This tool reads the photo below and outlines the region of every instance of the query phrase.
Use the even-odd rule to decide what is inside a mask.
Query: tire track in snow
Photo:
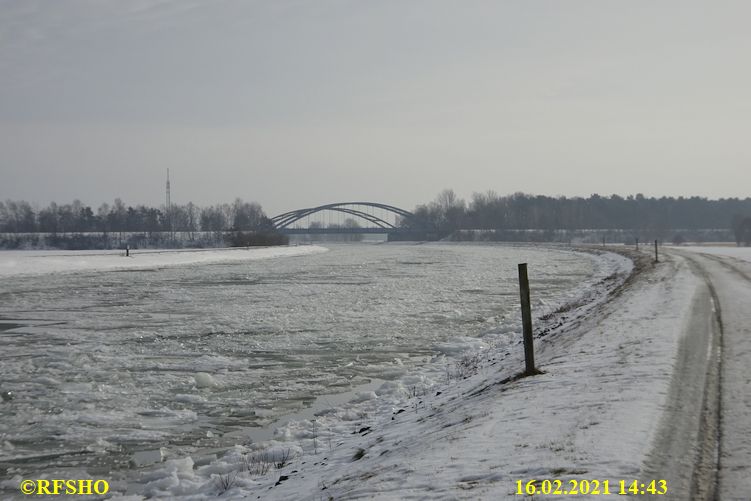
[[[747,281],[751,282],[751,276],[737,266],[730,263],[728,260],[718,256],[709,254],[703,254],[702,252],[701,256],[710,260],[716,262],[728,270],[733,272],[744,278]]]
[[[699,447],[696,465],[692,481],[691,499],[719,501],[720,487],[720,477],[722,450],[722,369],[723,335],[724,329],[723,325],[721,305],[717,292],[708,272],[695,259],[687,258],[695,266],[708,288],[711,300],[712,326],[709,362],[703,402],[701,424],[699,432]]]
[[[748,272],[750,263],[730,256],[699,253],[698,261],[704,260],[703,270],[711,277],[710,281],[721,287],[719,296],[724,300],[723,335],[723,345],[721,365],[721,377],[722,383],[720,425],[720,437],[717,474],[718,486],[715,500],[729,500],[748,501],[751,497],[751,481],[748,476],[751,462],[751,440],[749,440],[751,406],[749,402],[748,391],[751,386],[751,379],[747,374],[747,369],[751,360],[751,331],[749,327],[748,298],[751,291],[751,276]]]
[[[686,327],[686,333],[680,344],[664,416],[661,421],[656,441],[645,465],[645,470],[654,477],[668,480],[670,488],[667,496],[655,496],[664,499],[707,501],[717,501],[719,492],[718,479],[721,437],[721,380],[722,318],[718,296],[707,272],[695,258],[680,253],[694,273],[702,279],[705,285],[696,295],[692,316]]]
[[[749,330],[743,326],[749,317],[744,308],[751,277],[743,262],[729,256],[725,257],[712,254],[677,252],[687,260],[707,284],[711,291],[719,329],[720,356],[717,363],[719,370],[718,384],[717,455],[715,478],[716,487],[714,498],[698,498],[718,500],[732,499],[745,500],[751,499],[747,490],[749,482],[743,472],[746,468],[737,469],[742,464],[747,464],[748,453],[748,444],[739,446],[738,439],[742,439],[748,428],[747,421],[743,421],[743,403],[736,400],[739,396],[738,391],[739,378],[744,379],[738,372],[739,367],[746,367],[748,358],[748,343],[744,337]],[[730,306],[730,317],[726,318],[728,311],[723,312],[721,297],[728,303],[723,306]],[[723,287],[719,294],[717,287]],[[726,344],[732,341],[732,345]]]

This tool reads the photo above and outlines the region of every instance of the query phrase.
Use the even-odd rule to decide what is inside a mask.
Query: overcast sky
[[[656,195],[751,196],[751,1],[481,1],[97,0],[0,0],[0,199],[68,202],[77,197],[92,206],[119,196],[127,203],[163,203],[165,170],[171,168],[173,202],[217,203],[239,197],[260,202],[269,214],[322,203],[355,200],[383,201],[407,208],[429,200],[447,186],[468,198],[473,191],[524,192],[567,196],[611,193]]]

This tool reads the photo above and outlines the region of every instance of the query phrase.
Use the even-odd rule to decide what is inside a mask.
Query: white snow
[[[572,307],[536,322],[536,356],[541,375],[514,380],[524,365],[518,322],[501,322],[493,334],[471,339],[458,330],[455,336],[429,346],[437,355],[417,372],[407,372],[401,354],[378,369],[384,375],[392,367],[398,377],[374,387],[357,388],[345,399],[300,419],[282,420],[271,436],[255,442],[238,431],[234,448],[197,451],[187,457],[170,457],[142,470],[140,480],[112,481],[115,499],[211,499],[221,494],[222,499],[519,499],[516,482],[540,479],[609,481],[612,496],[596,496],[600,499],[616,499],[619,480],[649,482],[647,465],[669,405],[671,381],[696,303],[706,299],[706,287],[683,257],[669,253],[655,268],[645,271],[612,294],[631,270],[631,262],[610,252],[598,254],[596,278],[564,296]],[[201,395],[176,394],[175,401],[202,401],[218,381],[213,373],[195,373],[190,383],[205,388]],[[177,423],[197,417],[161,409],[166,421]],[[561,304],[537,302],[537,313],[550,313]],[[736,405],[732,419],[747,420],[749,409]],[[739,396],[748,383],[740,378],[730,394]],[[678,493],[686,478],[666,478]],[[68,384],[67,391],[90,391]],[[359,365],[360,359],[349,359],[346,364]],[[735,363],[746,363],[740,352]],[[737,444],[745,444],[743,435],[738,435]]]
[[[132,250],[128,258],[123,251],[0,251],[0,277],[18,275],[35,275],[51,273],[129,269],[146,269],[191,264],[203,264],[297,256],[327,251],[324,247],[309,245],[304,246],[186,250]]]
[[[605,294],[621,283],[629,267],[621,257],[606,254],[602,261],[618,277],[584,286],[579,296],[590,300],[537,326],[549,334],[537,340],[538,367],[545,371],[543,375],[510,381],[524,366],[518,331],[507,341],[472,346],[458,362],[429,364],[420,374],[404,375],[400,380],[383,383],[375,392],[356,393],[346,405],[318,413],[314,419],[291,421],[276,430],[273,441],[236,446],[204,466],[186,468],[187,458],[170,460],[146,474],[145,496],[160,498],[206,499],[221,493],[224,499],[308,499],[514,499],[518,480],[549,479],[610,480],[611,492],[617,490],[619,480],[645,480],[643,466],[655,438],[657,425],[664,411],[674,363],[700,282],[679,257],[659,265],[606,303]],[[281,452],[289,457],[289,464],[271,465]],[[258,471],[258,461],[269,461],[268,471]],[[597,498],[615,499],[616,495]]]
[[[550,478],[610,480],[615,485],[619,479],[639,479],[642,462],[649,451],[670,380],[672,363],[698,281],[682,266],[669,282],[658,280],[673,274],[673,270],[662,270],[639,288],[638,294],[630,294],[608,305],[602,313],[584,321],[581,326],[564,328],[540,341],[538,364],[546,374],[513,382],[501,382],[523,368],[520,345],[485,354],[479,374],[464,380],[441,380],[435,373],[431,381],[412,390],[407,385],[384,387],[376,400],[319,418],[316,423],[290,423],[279,435],[296,437],[307,453],[285,471],[299,471],[280,485],[274,485],[284,470],[256,479],[251,493],[274,499],[366,498],[387,499],[514,499],[517,480]],[[318,455],[309,435],[317,432]],[[232,455],[219,460],[231,465]],[[248,488],[237,487],[237,497]]]
[[[443,378],[446,366],[469,349],[507,345],[518,329],[516,267],[520,259],[530,261],[537,312],[547,311],[576,294],[578,284],[592,284],[610,274],[594,259],[564,250],[490,246],[405,245],[333,245],[330,252],[292,259],[273,259],[216,266],[190,265],[120,273],[53,273],[42,275],[16,275],[1,279],[0,324],[3,340],[0,361],[4,374],[0,390],[16,394],[12,404],[0,405],[0,442],[7,441],[16,449],[0,451],[0,463],[33,457],[54,449],[63,458],[22,463],[13,473],[26,474],[37,471],[60,475],[71,467],[85,467],[93,456],[80,456],[75,453],[106,440],[104,461],[128,464],[134,451],[164,448],[167,460],[191,455],[195,465],[204,466],[213,452],[249,440],[237,428],[253,427],[252,440],[296,440],[296,430],[274,437],[268,426],[293,413],[297,420],[315,417],[303,412],[313,398],[327,397],[314,411],[348,405],[351,394],[341,401],[328,395],[342,391],[367,392],[378,390],[381,380],[410,376],[400,384],[405,395],[419,392],[429,381]],[[339,414],[342,420],[358,421],[362,402]],[[414,370],[432,362],[434,375],[423,380]],[[141,470],[114,470],[112,475],[136,478]],[[440,342],[453,346],[446,357],[434,348]],[[210,376],[218,385],[207,384],[201,372]],[[374,401],[372,393],[357,398]],[[382,379],[366,389],[360,385]]]

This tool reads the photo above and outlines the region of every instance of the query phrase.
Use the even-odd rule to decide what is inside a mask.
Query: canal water
[[[339,244],[324,253],[263,260],[131,270],[4,277],[0,287],[0,317],[5,321],[0,336],[0,391],[12,392],[12,399],[0,402],[0,472],[6,477],[70,468],[102,473],[129,468],[135,452],[162,448],[175,457],[200,449],[224,446],[237,431],[250,427],[263,428],[284,415],[302,411],[320,395],[342,392],[376,381],[390,380],[515,334],[519,330],[517,262],[529,262],[535,313],[544,313],[580,293],[582,285],[597,280],[606,272],[590,254],[521,246],[429,244]]]

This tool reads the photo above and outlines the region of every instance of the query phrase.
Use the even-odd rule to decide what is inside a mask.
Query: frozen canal
[[[518,328],[517,262],[529,262],[535,312],[539,314],[580,293],[582,285],[600,278],[604,271],[590,255],[565,251],[486,245],[364,245],[330,245],[330,252],[263,260],[115,271],[78,271],[74,273],[2,277],[0,287],[0,391],[13,391],[14,399],[0,403],[0,473],[7,478],[17,474],[50,472],[73,466],[96,474],[126,468],[135,451],[164,447],[169,456],[187,455],[199,449],[229,445],[245,428],[267,426],[281,415],[301,409],[318,395],[346,390],[374,379],[393,379],[429,363],[447,363],[441,358],[507,338]]]

